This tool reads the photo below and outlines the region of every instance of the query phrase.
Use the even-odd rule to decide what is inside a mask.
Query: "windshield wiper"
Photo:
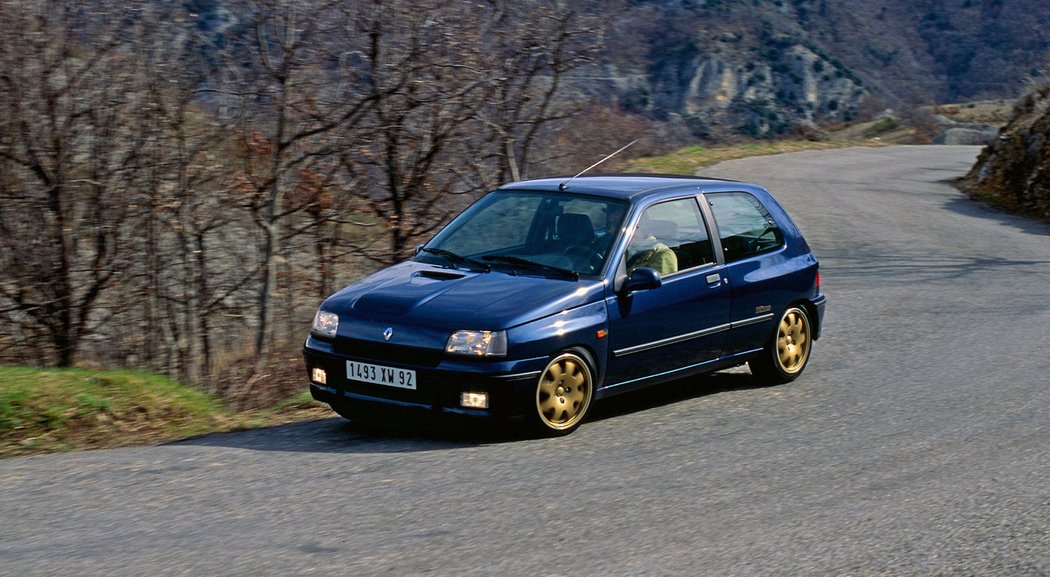
[[[481,269],[487,272],[491,271],[491,266],[486,263],[479,260],[464,256],[458,254],[444,249],[427,247],[423,247],[420,251],[438,255],[446,258],[454,263],[465,263]]]
[[[483,260],[488,261],[504,263],[532,269],[537,269],[569,277],[575,280],[579,280],[579,273],[574,271],[542,263],[519,257],[506,255],[492,255],[482,257]]]

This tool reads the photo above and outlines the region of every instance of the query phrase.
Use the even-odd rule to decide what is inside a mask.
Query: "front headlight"
[[[460,330],[451,334],[446,345],[446,352],[452,354],[458,354],[474,356],[505,356],[507,351],[507,339],[505,331],[488,331]]]
[[[330,338],[335,338],[338,326],[338,316],[334,313],[318,310],[315,316],[311,330],[312,333],[319,336]]]

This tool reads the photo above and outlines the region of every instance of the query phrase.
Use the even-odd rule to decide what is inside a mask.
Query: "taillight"
[[[821,286],[821,279],[819,269],[816,274],[815,282],[818,293]]]

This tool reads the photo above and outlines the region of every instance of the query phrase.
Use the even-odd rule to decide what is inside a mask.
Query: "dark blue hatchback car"
[[[547,434],[565,434],[577,428],[597,399],[653,384],[747,363],[761,382],[784,383],[800,376],[820,335],[825,306],[816,259],[793,221],[763,187],[740,182],[688,177],[617,175],[523,181],[505,185],[479,199],[418,250],[415,258],[376,273],[326,299],[320,307],[303,350],[313,396],[349,418],[366,417],[384,407],[483,416],[522,417]]]

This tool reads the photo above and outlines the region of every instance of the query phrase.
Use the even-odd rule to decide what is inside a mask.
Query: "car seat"
[[[557,233],[558,237],[566,247],[575,246],[589,246],[595,237],[592,221],[588,215],[576,213],[566,213],[559,217],[557,223]]]

